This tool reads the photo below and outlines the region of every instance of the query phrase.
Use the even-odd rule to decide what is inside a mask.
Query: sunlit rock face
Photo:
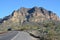
[[[41,7],[26,8],[22,7],[20,9],[13,11],[11,15],[7,16],[0,20],[0,24],[1,23],[4,21],[5,22],[7,20],[11,20],[13,22],[18,22],[22,23],[26,21],[29,22],[43,22],[45,20],[51,20],[60,21],[59,17],[54,13],[51,11],[49,11]]]

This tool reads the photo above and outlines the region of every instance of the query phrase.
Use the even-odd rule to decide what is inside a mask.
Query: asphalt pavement
[[[1,35],[0,33],[0,40],[37,40],[37,39],[32,37],[32,36],[29,35],[29,33],[22,31],[10,31]]]
[[[0,40],[10,40],[19,33],[17,32],[19,31],[9,31],[9,32],[2,34],[0,34]]]

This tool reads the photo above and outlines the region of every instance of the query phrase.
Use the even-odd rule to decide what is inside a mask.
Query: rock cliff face
[[[41,7],[26,8],[23,7],[19,9],[14,11],[13,12],[11,15],[7,16],[2,19],[0,19],[0,23],[2,23],[4,21],[9,20],[13,22],[21,22],[21,23],[26,21],[29,22],[43,22],[45,20],[51,20],[60,21],[59,17],[54,13],[51,11],[49,11]]]
[[[41,7],[34,7],[32,8],[21,8],[15,11],[13,17],[12,16],[12,21],[14,21],[14,20],[18,22],[21,21],[21,22],[26,21],[27,21],[30,22],[28,21],[33,22],[38,22],[42,21],[43,22],[45,20],[52,20],[59,21],[59,20],[58,16],[54,13],[50,11],[48,11],[45,9]]]

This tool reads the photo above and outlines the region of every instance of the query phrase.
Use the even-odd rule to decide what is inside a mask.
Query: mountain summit
[[[9,20],[13,22],[21,22],[21,23],[26,21],[29,22],[43,22],[45,20],[51,20],[60,21],[59,17],[54,13],[51,11],[49,11],[43,8],[44,7],[39,7],[27,8],[21,7],[20,9],[13,11],[11,15],[7,16],[2,19],[0,19],[0,23],[4,22],[5,21]]]
[[[44,7],[39,7],[27,8],[21,7],[20,9],[16,10],[13,11],[12,14],[9,15],[4,17],[4,18],[1,19],[0,17],[0,26],[2,29],[3,31],[6,27],[6,29],[10,28],[15,29],[15,28],[18,29],[20,28],[20,30],[22,26],[26,27],[25,26],[27,27],[28,25],[30,29],[30,26],[34,28],[35,28],[36,25],[36,27],[41,25],[39,24],[45,22],[50,21],[59,22],[60,20],[60,19],[56,14],[51,11],[49,11],[43,8]],[[13,27],[14,28],[12,28],[12,27]],[[24,29],[25,29],[25,28],[24,27]]]

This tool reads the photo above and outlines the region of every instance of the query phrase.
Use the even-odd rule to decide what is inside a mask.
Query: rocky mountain
[[[5,18],[0,18],[0,31],[5,31],[16,30],[25,31],[29,33],[29,35],[33,37],[34,39],[35,40],[35,39],[42,40],[60,40],[60,18],[56,15],[57,14],[53,12],[45,9],[43,7],[39,7],[27,8],[21,7],[20,9],[16,10],[13,11],[12,14],[9,15],[4,17]]]
[[[21,22],[22,23],[26,21],[29,22],[43,22],[45,20],[51,20],[60,21],[59,17],[54,13],[51,11],[49,11],[43,8],[44,7],[39,7],[27,8],[21,7],[20,9],[13,11],[11,15],[7,16],[6,16],[2,19],[0,19],[0,23],[2,23],[8,20],[12,21],[13,22]]]

